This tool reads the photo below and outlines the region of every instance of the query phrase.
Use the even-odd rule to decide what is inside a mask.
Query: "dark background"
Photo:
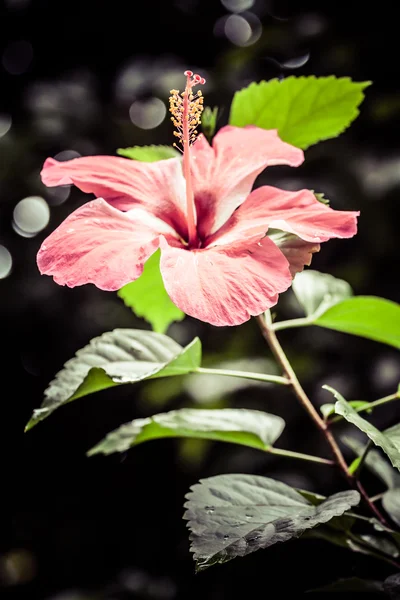
[[[196,598],[222,599],[246,595],[296,594],[341,577],[358,576],[380,579],[394,572],[389,565],[313,540],[286,543],[195,576],[182,514],[183,496],[199,478],[232,471],[268,475],[297,486],[328,494],[346,485],[326,467],[304,465],[241,447],[157,441],[124,454],[86,459],[85,452],[113,428],[133,418],[181,406],[199,406],[198,381],[130,386],[90,396],[61,409],[27,435],[22,432],[33,408],[40,405],[44,389],[66,360],[96,335],[117,327],[149,327],[134,317],[116,296],[90,287],[65,289],[38,273],[34,258],[43,239],[74,209],[89,198],[75,189],[66,201],[42,186],[38,175],[45,158],[70,149],[82,155],[115,153],[116,148],[137,144],[172,143],[169,119],[153,129],[142,130],[128,119],[131,102],[157,96],[165,103],[170,87],[180,86],[176,76],[187,67],[207,77],[206,104],[221,107],[220,126],[227,122],[232,94],[251,81],[291,75],[335,75],[373,81],[356,123],[343,136],[308,149],[304,166],[296,170],[273,168],[264,181],[288,188],[309,187],[326,193],[334,208],[361,210],[359,233],[353,240],[328,242],[314,260],[312,267],[348,279],[357,294],[372,294],[399,301],[398,244],[400,176],[400,81],[396,2],[325,2],[277,2],[257,0],[245,16],[263,28],[259,41],[246,47],[235,46],[223,33],[223,19],[231,13],[218,0],[106,1],[9,0],[0,4],[0,114],[13,125],[0,139],[0,244],[9,249],[13,262],[11,273],[0,281],[1,335],[1,476],[3,504],[0,513],[0,597],[63,600],[149,598],[164,600]],[[332,400],[320,387],[327,382],[351,399],[371,400],[393,392],[400,377],[398,352],[377,343],[323,330],[309,329],[283,333],[281,338],[305,386],[317,405]],[[245,406],[282,414],[288,427],[277,445],[326,456],[324,444],[287,391],[266,386],[239,390],[212,398],[210,406]],[[234,329],[213,327],[188,318],[168,331],[180,344],[200,335],[208,363],[268,356],[254,321]],[[28,239],[12,229],[14,207],[22,198],[40,194],[51,207],[48,227]],[[392,403],[377,412],[375,423],[384,428],[398,421],[399,409]],[[300,315],[290,291],[282,299],[281,318]],[[375,480],[365,478],[370,493],[381,491]]]

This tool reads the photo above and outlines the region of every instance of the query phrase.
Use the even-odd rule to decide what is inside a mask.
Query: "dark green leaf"
[[[335,412],[343,417],[362,431],[372,440],[375,445],[380,446],[387,455],[395,468],[400,469],[400,448],[393,443],[389,436],[381,432],[373,425],[357,413],[341,395],[341,394],[329,386],[324,385],[323,388],[331,392],[337,400],[335,407]]]
[[[385,494],[382,499],[382,503],[384,508],[394,522],[400,527],[400,487],[389,489]]]
[[[359,114],[358,107],[364,97],[363,90],[372,82],[353,82],[348,77],[338,78],[333,76],[323,77],[298,77],[290,76],[283,80],[273,79],[267,82],[252,83],[247,87],[235,93],[231,106],[230,124],[236,126],[254,125],[266,129],[277,129],[281,139],[293,145],[304,149],[320,141],[337,136],[344,131]]]
[[[27,430],[65,404],[88,394],[120,384],[132,383],[153,377],[165,377],[175,375],[180,375],[194,371],[199,367],[201,359],[201,342],[196,338],[184,349],[172,339],[164,335],[148,331],[128,329],[116,329],[91,340],[89,344],[77,352],[76,356],[67,362],[45,391],[45,398],[40,408],[34,411],[33,415],[26,427]]]
[[[191,488],[191,492],[187,496],[185,518],[191,531],[191,548],[199,571],[217,563],[223,563],[238,556],[243,556],[255,551],[298,536],[308,529],[329,521],[359,503],[360,497],[357,491],[341,492],[327,499],[315,507],[295,490],[287,485],[275,480],[258,476],[238,474],[215,476],[202,480]]]
[[[159,263],[160,261],[160,251],[158,250],[146,261],[142,275],[136,280],[126,285],[118,291],[118,295],[122,298],[125,304],[134,311],[137,316],[142,317],[151,324],[153,330],[159,333],[165,333],[171,323],[175,321],[180,321],[186,316],[172,301],[166,292],[160,271]]]
[[[153,162],[166,159],[179,157],[180,154],[173,146],[151,145],[149,146],[136,146],[128,148],[121,148],[117,150],[117,153],[122,156],[132,159],[144,162]]]
[[[388,488],[392,488],[398,486],[400,487],[400,475],[398,471],[392,467],[378,451],[374,450],[370,450],[365,460],[365,466],[386,484]],[[362,456],[365,449],[365,444],[361,443],[358,439],[350,436],[342,436],[341,439],[345,444],[359,456]]]
[[[146,419],[137,419],[120,427],[106,436],[99,444],[89,451],[89,455],[100,453],[107,454],[115,452],[123,452],[135,445],[153,439],[172,437],[196,438],[235,443],[264,450],[271,446],[280,435],[285,425],[284,420],[280,417],[255,410],[239,409],[227,409],[217,410],[186,408],[158,414]]]
[[[352,295],[352,290],[350,286],[346,281],[336,278],[331,275],[309,269],[297,274],[293,281],[292,287],[297,299],[304,309],[307,316],[313,322],[330,307],[338,303]]]

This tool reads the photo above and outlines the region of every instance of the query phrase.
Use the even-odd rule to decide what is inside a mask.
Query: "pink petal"
[[[134,208],[128,212],[124,213],[114,208],[102,199],[97,199],[84,205],[75,211],[44,241],[37,255],[37,263],[41,273],[53,276],[56,283],[72,287],[89,283],[95,284],[98,288],[111,291],[120,289],[123,285],[136,279],[141,275],[144,263],[159,246],[159,235],[163,234],[172,244],[177,243],[174,230],[164,222],[140,208]]]
[[[264,233],[270,228],[284,231],[295,234],[304,240],[314,243],[320,243],[332,238],[349,238],[355,235],[357,231],[357,221],[358,211],[336,211],[317,200],[312,192],[308,190],[302,190],[295,192],[281,190],[270,186],[263,186],[253,191],[222,228],[213,236],[207,240],[207,245],[222,244],[229,243],[244,236]]]
[[[140,204],[147,210],[153,213],[174,226],[184,235],[186,234],[186,208],[185,183],[179,158],[175,158],[149,163],[113,156],[90,156],[59,162],[50,158],[46,160],[41,174],[44,185],[53,186],[68,184],[74,184],[86,193],[91,193],[103,198],[122,211],[131,209],[136,204]]]
[[[289,262],[290,270],[292,277],[304,269],[304,266],[309,266],[311,263],[313,254],[320,251],[320,244],[305,241],[295,235],[279,231],[268,236],[278,247]]]
[[[164,238],[160,239],[161,255],[160,267],[166,289],[173,302],[186,313],[200,320],[219,326],[240,324],[248,320],[251,316],[259,314],[277,303],[278,295],[289,287],[292,281],[287,260],[273,242],[267,238],[256,237],[250,240],[239,241],[229,246],[209,248],[191,251],[170,246]]]
[[[266,130],[252,126],[242,128],[227,126],[221,129],[213,139],[213,148],[210,147],[204,136],[200,136],[192,148],[192,175],[200,228],[200,235],[204,236],[214,232],[223,224],[248,195],[258,174],[268,166],[282,164],[297,166],[303,162],[304,156],[302,151],[280,140],[276,130]]]

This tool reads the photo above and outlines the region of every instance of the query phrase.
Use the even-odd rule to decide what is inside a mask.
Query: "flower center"
[[[190,164],[190,147],[194,142],[198,134],[197,127],[200,123],[203,109],[203,98],[201,90],[193,94],[193,86],[205,83],[205,79],[191,71],[187,70],[184,74],[187,78],[185,90],[181,93],[177,90],[171,90],[170,103],[171,120],[176,128],[174,135],[179,139],[179,145],[175,143],[173,145],[183,153],[183,172],[186,183],[186,199],[188,234],[188,242],[190,247],[197,247],[199,243],[196,226],[197,216],[191,179]]]

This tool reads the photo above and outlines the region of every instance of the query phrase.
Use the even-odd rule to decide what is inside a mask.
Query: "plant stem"
[[[355,412],[359,413],[364,411],[369,410],[387,403],[400,398],[400,392],[395,393],[387,396],[372,402],[360,407],[354,408]],[[344,418],[340,415],[333,418],[328,420],[328,424],[332,424],[340,421]]]
[[[336,463],[332,460],[316,456],[292,451],[288,450],[280,449],[273,447],[267,449],[268,453],[281,456],[313,462],[334,466]]]
[[[194,372],[202,374],[218,375],[242,378],[263,382],[267,382],[279,384],[284,385],[289,385],[290,383],[286,377],[264,374],[224,369],[218,369],[198,367]]]
[[[348,472],[348,468],[341,451],[328,428],[326,423],[319,415],[303,389],[290,363],[271,326],[270,313],[265,313],[265,319],[262,315],[255,317],[261,329],[262,334],[269,345],[277,361],[280,365],[290,384],[299,402],[308,413],[314,422],[324,435],[338,464],[348,480],[353,485],[353,476]]]
[[[272,323],[271,324],[271,328],[275,331],[291,328],[295,328],[300,327],[309,326],[313,324],[313,319],[309,317],[303,317],[299,318]]]
[[[359,478],[360,473],[367,457],[367,456],[373,445],[373,441],[369,440],[364,449],[363,453],[361,454],[359,462],[353,474],[357,478]]]
[[[374,503],[382,499],[386,492],[387,491],[383,492],[382,492],[370,498],[370,501]]]
[[[262,334],[292,387],[293,391],[300,403],[323,434],[329,446],[337,464],[346,478],[351,487],[357,488],[364,500],[370,509],[381,522],[386,525],[386,521],[377,508],[370,500],[365,490],[360,482],[349,472],[347,464],[339,447],[335,439],[329,430],[328,425],[320,416],[314,407],[301,385],[272,327],[272,321],[270,312],[268,311],[263,315],[255,317],[261,330]]]

